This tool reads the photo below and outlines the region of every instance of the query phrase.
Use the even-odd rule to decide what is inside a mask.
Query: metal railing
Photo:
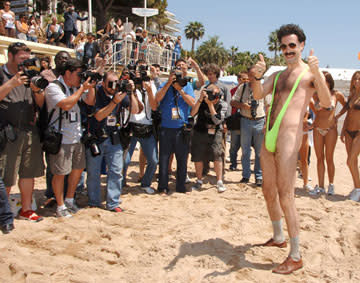
[[[104,52],[104,58],[107,66],[112,66],[107,69],[116,69],[118,65],[126,67],[129,64],[135,64],[137,60],[142,59],[149,65],[155,64],[159,64],[162,71],[167,72],[173,67],[176,60],[181,56],[171,50],[162,47],[156,44],[148,43],[142,43],[136,42],[126,39],[119,41],[114,41]]]

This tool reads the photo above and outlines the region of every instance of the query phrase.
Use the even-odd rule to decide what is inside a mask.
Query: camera
[[[108,83],[108,87],[118,92],[125,92],[129,95],[133,94],[132,93],[132,87],[128,80],[119,80],[121,81],[110,82]]]
[[[183,87],[187,85],[187,83],[191,81],[191,77],[186,76],[184,77],[182,72],[180,68],[176,68],[173,72],[174,72],[176,76],[176,81],[175,79],[174,84],[175,82],[179,83],[180,86]]]
[[[214,90],[207,89],[205,88],[204,90],[206,93],[208,97],[208,100],[211,101],[212,101],[218,98],[221,98],[221,94],[219,93],[214,93]]]
[[[252,118],[255,118],[257,113],[257,108],[259,104],[257,100],[252,99],[251,101],[250,108],[251,106],[250,110]]]
[[[47,80],[41,76],[40,75],[40,60],[37,58],[31,58],[33,59],[28,59],[23,61],[22,63],[18,64],[18,69],[22,71],[24,75],[28,77],[29,81],[29,83],[25,83],[24,86],[26,87],[30,87],[30,83],[32,83],[37,87],[41,89],[45,89],[48,85],[49,84],[48,80]]]
[[[97,141],[96,137],[91,134],[92,133],[87,132],[86,134],[85,132],[81,138],[81,142],[86,146],[84,147],[89,148],[91,153],[93,157],[97,156],[101,154],[100,148],[98,146],[96,142]]]
[[[79,76],[82,84],[83,83],[90,77],[91,78],[90,81],[95,81],[97,83],[103,79],[103,76],[100,74],[96,72],[93,72],[89,70],[88,70],[79,74]]]
[[[128,64],[127,68],[129,71],[130,79],[133,80],[134,84],[137,85],[141,85],[143,81],[150,81],[150,78],[147,73],[148,67],[147,65],[140,65],[137,67],[136,65],[132,64]],[[138,71],[140,75],[136,75]]]

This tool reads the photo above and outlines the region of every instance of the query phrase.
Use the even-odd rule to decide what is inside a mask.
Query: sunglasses
[[[284,44],[281,44],[280,47],[281,50],[286,50],[288,46],[290,49],[293,49],[297,47],[298,46],[294,43],[289,43],[288,45]]]
[[[20,42],[17,42],[10,44],[9,48],[17,47],[21,47],[26,46],[24,43]]]

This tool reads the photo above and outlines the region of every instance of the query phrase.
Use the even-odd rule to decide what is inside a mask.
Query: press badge
[[[213,128],[209,128],[208,130],[208,134],[211,135],[215,135],[215,129]]]
[[[112,115],[111,115],[107,117],[107,126],[116,126],[116,117]]]
[[[172,120],[175,120],[180,119],[179,114],[178,108],[177,107],[173,107],[172,110]]]
[[[69,112],[69,121],[70,123],[74,123],[78,121],[78,116],[76,112]]]

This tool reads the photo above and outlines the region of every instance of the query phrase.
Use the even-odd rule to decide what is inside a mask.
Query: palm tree
[[[192,39],[192,47],[191,52],[193,52],[195,47],[195,40],[198,40],[204,36],[205,30],[203,24],[195,21],[196,22],[190,22],[185,28],[185,35],[187,39]]]
[[[280,45],[278,40],[277,35],[278,30],[274,30],[276,31],[271,32],[268,38],[269,40],[267,44],[268,46],[268,50],[270,51],[274,51],[274,62],[276,65],[277,59],[277,52],[280,51]]]
[[[236,54],[238,50],[238,48],[234,46],[231,46],[229,51],[229,55],[231,62],[232,67],[233,67],[235,62],[234,63],[236,56]]]
[[[219,36],[213,36],[208,40],[202,43],[202,45],[198,48],[196,58],[197,58],[199,62],[212,63],[214,63],[220,66],[224,66],[228,61],[228,53],[224,47],[222,42],[219,42]]]
[[[169,22],[170,21],[165,12],[168,5],[167,0],[154,0],[151,6],[153,8],[159,9],[158,10],[158,14],[150,18],[150,22],[154,21],[158,26],[159,32],[161,33],[164,28]]]

